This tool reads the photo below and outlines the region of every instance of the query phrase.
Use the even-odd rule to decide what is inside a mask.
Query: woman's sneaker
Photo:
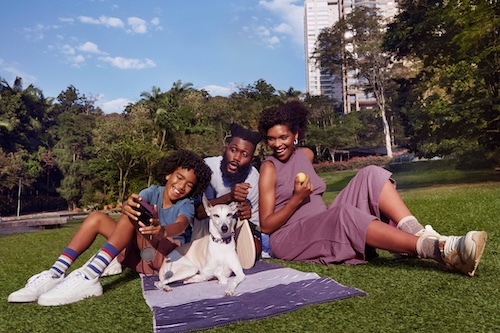
[[[98,277],[94,279],[88,280],[80,269],[78,269],[69,274],[63,281],[54,288],[38,298],[38,304],[44,306],[50,306],[63,305],[77,302],[89,297],[102,295],[103,290]]]
[[[449,268],[469,276],[473,276],[477,267],[484,250],[487,238],[487,233],[484,231],[470,231],[464,236],[458,237],[452,235],[442,239],[445,241],[440,242],[441,253],[444,264]]]
[[[426,225],[423,229],[416,233],[415,236],[420,237],[430,238],[439,239],[442,237],[439,233],[435,231],[431,225]]]
[[[14,303],[29,302],[33,302],[37,300],[41,295],[51,290],[56,287],[59,283],[63,281],[64,275],[57,277],[48,270],[42,272],[31,277],[26,283],[25,287],[12,293],[8,297],[8,302]]]
[[[426,238],[439,239],[443,240],[446,238],[442,236],[436,231],[435,231],[431,225],[426,225],[425,227],[416,233],[414,235],[418,237]],[[418,255],[411,255],[404,253],[396,253],[392,252],[395,257],[398,258],[407,258],[411,259],[414,258],[418,258]]]

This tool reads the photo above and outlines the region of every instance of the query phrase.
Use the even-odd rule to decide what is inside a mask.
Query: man
[[[260,256],[262,250],[261,235],[259,229],[259,220],[258,207],[259,191],[258,187],[259,173],[252,163],[254,151],[261,138],[259,133],[248,130],[237,124],[231,124],[231,136],[226,145],[222,156],[211,157],[205,158],[205,163],[213,170],[211,181],[206,191],[205,195],[212,205],[221,204],[227,204],[234,201],[242,205],[237,214],[240,220],[237,227],[236,234],[237,251],[243,268],[250,268]],[[200,238],[208,233],[208,220],[202,204],[197,210],[193,231],[192,239]]]

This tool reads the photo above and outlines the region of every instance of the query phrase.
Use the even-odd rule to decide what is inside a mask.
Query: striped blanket
[[[154,330],[157,333],[195,331],[232,323],[238,321],[245,321],[269,317],[295,310],[308,305],[322,303],[356,296],[367,295],[364,291],[354,288],[341,285],[329,277],[321,278],[315,273],[303,272],[261,260],[253,268],[245,270],[246,278],[236,289],[235,295],[230,297],[224,296],[225,286],[218,284],[216,280],[201,283],[185,284],[178,282],[171,284],[173,290],[169,292],[157,290],[153,283],[159,280],[157,276],[141,275],[143,293],[147,304],[152,309]]]

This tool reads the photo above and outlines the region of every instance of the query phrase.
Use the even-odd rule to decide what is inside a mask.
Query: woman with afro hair
[[[50,269],[35,275],[29,279],[25,287],[10,294],[8,298],[8,302],[31,302],[38,301],[39,305],[50,306],[74,303],[88,297],[102,295],[103,290],[99,280],[99,276],[119,273],[122,269],[122,264],[141,273],[157,273],[166,255],[179,245],[187,241],[185,231],[193,221],[195,210],[193,197],[202,195],[210,181],[212,171],[198,155],[186,150],[179,150],[166,157],[162,165],[162,180],[167,181],[164,186],[150,186],[136,194],[132,194],[124,204],[120,218],[116,221],[103,212],[91,212],[60,256]],[[108,239],[99,252],[83,266],[65,277],[66,271],[82,252],[90,247],[98,234]],[[153,217],[143,223],[139,218],[140,214],[139,210],[141,200],[147,203],[153,208]]]
[[[397,191],[390,172],[377,166],[369,166],[361,169],[328,207],[323,200],[322,195],[326,189],[325,183],[316,173],[312,164],[314,154],[310,149],[297,146],[299,140],[303,139],[307,126],[308,109],[299,101],[293,101],[264,110],[259,118],[259,131],[273,153],[261,164],[259,184],[259,211],[261,231],[270,235],[270,247],[274,256],[284,260],[303,261],[327,264],[348,263],[352,264],[363,263],[376,248],[434,260],[450,269],[473,277],[483,252],[487,236],[486,231],[470,231],[464,236],[441,236],[430,226],[423,227],[409,210]],[[395,222],[396,227],[384,222]]]

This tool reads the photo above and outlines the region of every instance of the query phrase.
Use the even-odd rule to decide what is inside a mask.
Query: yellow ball
[[[303,183],[304,182],[306,178],[306,174],[302,172],[299,172],[296,176],[296,177],[300,183]]]

